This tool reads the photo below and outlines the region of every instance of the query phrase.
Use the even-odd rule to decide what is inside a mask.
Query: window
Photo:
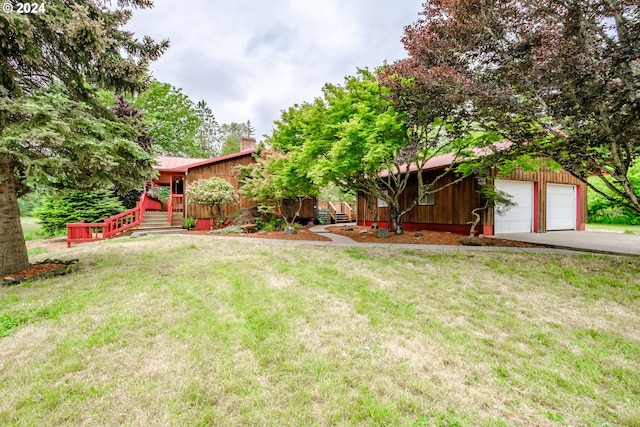
[[[435,205],[435,192],[433,192],[433,185],[430,185],[426,186],[426,191],[427,191],[419,201],[418,205],[425,206],[431,206]]]
[[[377,206],[380,207],[388,207],[388,206],[387,202],[379,198],[378,198],[377,202]],[[388,194],[388,191],[385,191],[386,194]]]

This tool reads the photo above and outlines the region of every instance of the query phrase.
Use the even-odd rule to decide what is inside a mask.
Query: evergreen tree
[[[196,104],[196,114],[200,121],[200,125],[197,130],[196,135],[196,144],[205,156],[206,157],[219,157],[222,150],[222,142],[220,139],[220,128],[211,110],[203,99]]]
[[[131,17],[131,8],[145,8],[152,4],[147,0],[122,0],[108,7],[98,0],[49,0],[46,5],[46,13],[36,14],[0,13],[0,167],[0,274],[7,274],[29,267],[28,257],[20,223],[17,197],[32,188],[41,187],[88,189],[115,186],[125,189],[137,187],[154,176],[153,157],[140,148],[137,142],[142,130],[133,123],[119,119],[112,111],[100,102],[99,89],[110,89],[118,92],[137,92],[145,88],[149,62],[159,57],[169,45],[167,41],[156,43],[151,38],[135,39],[132,33],[120,29]]]

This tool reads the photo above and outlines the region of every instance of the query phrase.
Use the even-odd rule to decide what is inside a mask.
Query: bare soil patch
[[[332,226],[326,228],[329,232],[345,236],[350,238],[357,242],[370,243],[378,243],[382,242],[389,243],[412,244],[447,245],[460,245],[460,239],[466,236],[455,233],[447,232],[440,232],[424,230],[420,231],[407,231],[402,235],[396,235],[392,233],[388,238],[378,238],[375,230],[369,227],[355,226]],[[518,247],[527,248],[546,247],[546,246],[511,240],[481,237],[481,246],[509,247]]]
[[[207,235],[212,236],[228,236],[244,238],[274,239],[285,240],[295,240],[318,241],[332,241],[329,238],[312,232],[307,229],[300,229],[297,234],[285,234],[283,230],[277,231],[260,231],[253,233],[245,233],[241,234],[233,233],[211,233],[208,231],[190,231],[185,234]]]

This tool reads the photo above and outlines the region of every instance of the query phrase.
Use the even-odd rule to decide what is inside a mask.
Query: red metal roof
[[[445,168],[462,159],[462,157],[453,153],[449,153],[430,158],[423,167],[423,171],[433,170]],[[472,151],[478,156],[483,156],[491,153],[495,151],[500,151],[510,147],[512,145],[510,141],[501,141],[493,144],[493,148],[489,147],[477,148],[473,148]],[[417,171],[417,166],[415,163],[411,163],[408,169],[410,173]],[[400,166],[399,174],[403,174],[407,172],[407,165],[405,164]],[[384,177],[388,176],[389,171],[385,169],[380,173],[379,177]]]
[[[194,167],[206,165],[215,163],[235,158],[244,156],[251,155],[256,152],[255,148],[235,153],[219,157],[210,159],[204,159],[193,163],[189,163],[172,169],[173,172],[185,172],[189,169]]]
[[[207,159],[197,158],[176,157],[168,156],[159,156],[158,159],[160,165],[157,170],[163,171],[167,171],[172,170],[176,168],[183,167],[190,164],[195,163],[201,162]]]
[[[158,170],[162,172],[185,172],[193,167],[205,165],[227,160],[248,155],[255,153],[256,149],[251,149],[215,158],[208,159],[165,156],[158,156],[159,165]]]

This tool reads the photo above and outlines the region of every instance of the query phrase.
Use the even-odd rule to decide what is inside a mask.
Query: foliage
[[[318,190],[313,181],[306,177],[300,166],[292,157],[280,152],[263,150],[261,156],[257,158],[255,163],[245,166],[237,166],[237,173],[239,177],[241,194],[263,205],[270,207],[274,213],[280,216],[288,226],[292,224],[299,215],[300,210],[305,199],[316,194]]]
[[[319,199],[323,201],[338,202],[347,202],[352,203],[356,201],[356,195],[351,191],[345,191],[340,187],[338,187],[334,182],[329,182],[320,189]]]
[[[107,217],[123,212],[125,208],[119,200],[110,190],[98,190],[93,192],[75,191],[67,191],[43,197],[41,206],[34,211],[34,215],[38,218],[41,225],[43,234],[50,237],[66,233],[66,223],[85,222],[101,222]]]
[[[18,203],[21,217],[28,217],[32,216],[32,211],[41,205],[41,198],[42,196],[38,193],[29,193],[24,195],[18,199]]]
[[[630,168],[640,154],[640,109],[637,102],[640,89],[640,21],[637,2],[612,2],[601,0],[559,2],[551,0],[517,2],[508,0],[481,2],[435,0],[425,3],[422,18],[406,29],[403,41],[410,58],[392,65],[387,74],[394,98],[403,111],[419,112],[432,103],[450,104],[450,117],[462,122],[472,123],[511,141],[511,149],[499,153],[498,160],[486,158],[494,164],[502,157],[513,158],[523,153],[550,157],[575,176],[586,181],[589,176],[597,176],[609,191],[591,188],[615,204],[640,212],[640,195],[630,183]]]
[[[127,0],[106,7],[102,1],[86,0],[80,3],[56,1],[46,2],[46,13],[0,13],[0,182],[0,275],[28,267],[28,258],[19,222],[17,197],[36,187],[89,189],[112,186],[125,190],[137,187],[156,174],[152,166],[154,159],[137,145],[142,130],[135,124],[119,118],[101,102],[99,89],[108,89],[117,92],[137,92],[145,88],[149,63],[159,57],[168,46],[168,42],[155,43],[151,38],[134,39],[133,33],[121,29],[131,17],[131,8],[143,8],[152,6],[149,0]]]
[[[235,153],[240,151],[240,145],[242,137],[252,137],[255,131],[249,120],[245,123],[239,123],[233,122],[229,124],[222,124],[220,127],[220,138],[222,145],[220,155],[226,155]]]
[[[195,105],[187,95],[183,94],[180,88],[175,87],[170,84],[153,80],[147,89],[133,100],[133,104],[145,113],[144,120],[149,129],[149,133],[154,141],[154,150],[159,154],[190,157],[206,157],[206,153],[197,141],[197,133],[201,123]]]
[[[196,227],[197,219],[193,217],[184,217],[182,222],[183,224],[183,228],[189,230],[193,229]]]
[[[208,207],[211,224],[220,227],[226,222],[226,209],[229,205],[238,204],[238,197],[232,184],[221,178],[213,177],[208,180],[203,181],[198,184],[188,186],[185,192],[189,202]]]
[[[389,89],[380,85],[377,74],[366,70],[359,70],[358,75],[346,77],[343,85],[325,84],[323,98],[313,102],[295,106],[283,112],[269,141],[273,146],[289,153],[303,175],[321,186],[334,181],[342,190],[362,193],[372,214],[377,212],[376,199],[384,200],[390,208],[390,227],[401,235],[403,217],[414,208],[428,191],[441,191],[445,186],[454,184],[441,185],[437,182],[450,170],[446,169],[433,180],[425,183],[423,174],[416,174],[418,181],[418,191],[410,196],[404,192],[411,177],[406,170],[422,170],[429,159],[446,152],[453,152],[452,158],[461,157],[465,146],[476,141],[471,139],[462,140],[460,135],[466,135],[467,128],[442,119],[448,111],[434,108],[427,114],[421,114],[420,120],[408,121],[409,114],[398,111],[389,98]]]
[[[196,131],[196,144],[202,152],[203,157],[212,158],[220,156],[222,151],[222,142],[220,136],[220,127],[215,118],[211,110],[207,105],[205,101],[201,100],[196,105],[196,115],[200,121],[200,124]]]
[[[596,177],[591,177],[589,181],[593,187],[601,191],[599,192],[590,189],[588,195],[588,217],[590,223],[624,224],[631,225],[640,225],[640,214],[632,210],[619,205],[604,197],[601,193],[611,193],[604,183]],[[637,161],[635,165],[629,170],[629,182],[634,192],[640,194],[640,161]]]

